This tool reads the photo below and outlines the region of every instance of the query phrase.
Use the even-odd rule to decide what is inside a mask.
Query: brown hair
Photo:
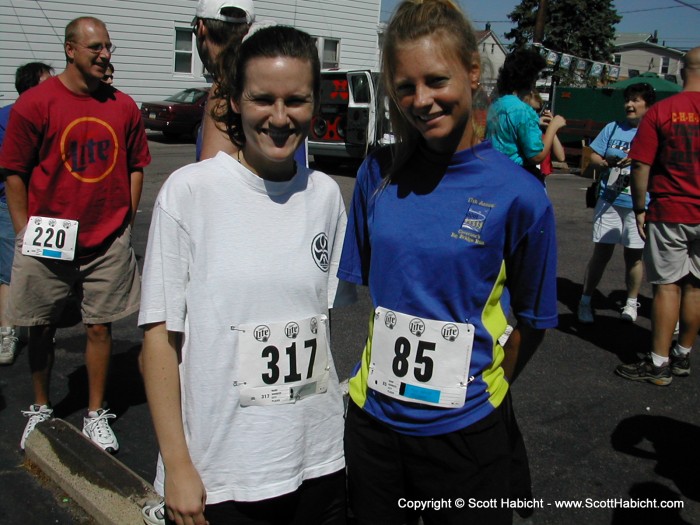
[[[233,143],[241,148],[246,142],[241,123],[241,116],[231,108],[230,100],[240,101],[245,84],[245,70],[248,62],[256,58],[292,57],[307,62],[311,69],[313,82],[312,91],[314,104],[318,104],[320,91],[320,63],[315,40],[305,32],[286,26],[277,25],[263,28],[255,32],[238,46],[230,46],[225,49],[219,60],[219,72],[218,85],[213,96],[227,102],[215,106],[212,111],[212,119],[225,125],[228,134]]]

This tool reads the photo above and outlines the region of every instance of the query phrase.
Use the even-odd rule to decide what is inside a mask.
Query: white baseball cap
[[[253,0],[199,0],[196,11],[196,18],[220,20],[228,23],[243,23],[252,24],[255,18],[253,4]],[[220,11],[227,8],[235,8],[241,10],[246,15],[241,17],[227,16]]]

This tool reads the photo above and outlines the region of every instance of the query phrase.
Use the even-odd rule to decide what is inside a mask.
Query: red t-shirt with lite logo
[[[130,172],[142,170],[151,160],[147,140],[139,111],[134,101],[123,93],[105,85],[90,95],[78,95],[66,88],[58,77],[53,77],[22,94],[13,107],[0,156],[0,166],[12,172],[29,175],[28,188],[28,215],[79,220],[78,254],[88,254],[97,250],[127,224],[131,209]]]

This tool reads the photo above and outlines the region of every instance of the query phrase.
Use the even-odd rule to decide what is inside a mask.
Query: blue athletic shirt
[[[611,156],[622,158],[627,156],[633,139],[637,132],[637,128],[626,122],[611,122],[606,125],[589,146],[599,155],[604,158]],[[599,196],[605,201],[624,208],[632,209],[633,205],[630,190],[630,167],[624,169],[614,187],[608,187],[608,180],[609,174],[605,174],[601,179]],[[647,193],[646,198],[647,206],[649,201],[649,196]]]
[[[556,241],[553,209],[542,185],[533,175],[518,167],[486,141],[474,147],[457,153],[443,171],[435,168],[435,161],[424,150],[408,162],[405,169],[385,187],[380,187],[389,162],[388,150],[384,149],[368,157],[359,169],[338,275],[341,279],[368,286],[373,305],[427,319],[474,324],[475,332],[469,375],[475,378],[468,386],[465,405],[460,408],[445,408],[409,403],[386,396],[368,388],[367,380],[372,349],[369,337],[360,362],[350,378],[350,394],[353,401],[374,417],[399,432],[412,435],[438,435],[464,428],[482,419],[500,405],[509,388],[500,365],[505,354],[497,340],[505,331],[510,308],[519,322],[540,330],[557,325],[556,282]],[[370,317],[369,331],[372,335],[374,316]]]

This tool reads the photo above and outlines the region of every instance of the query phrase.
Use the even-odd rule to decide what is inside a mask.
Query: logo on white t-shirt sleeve
[[[327,234],[323,232],[316,235],[312,241],[311,252],[315,263],[323,272],[327,272],[329,268],[329,256],[328,239]]]

